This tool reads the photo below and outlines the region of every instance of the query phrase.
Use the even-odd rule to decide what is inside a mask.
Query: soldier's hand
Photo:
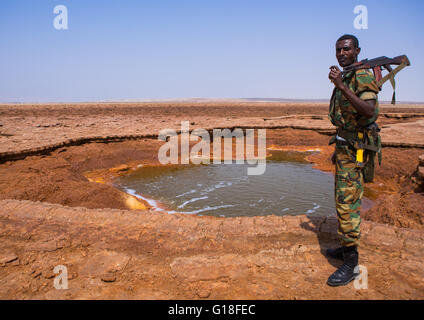
[[[330,69],[329,78],[334,84],[339,89],[344,85],[342,79],[342,73],[340,69],[336,66],[331,66]]]

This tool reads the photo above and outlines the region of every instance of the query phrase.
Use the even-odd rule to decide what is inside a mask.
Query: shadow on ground
[[[324,217],[317,217],[306,215],[310,222],[304,222],[300,224],[302,228],[308,231],[315,233],[317,237],[320,248],[321,254],[327,259],[328,263],[337,268],[342,264],[342,261],[329,257],[325,254],[327,249],[331,248],[335,248],[340,246],[340,239],[337,233],[337,220],[335,216],[331,215]]]

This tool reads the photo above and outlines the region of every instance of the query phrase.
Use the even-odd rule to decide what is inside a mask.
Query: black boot
[[[327,257],[328,256],[335,259],[343,260],[343,247],[339,247],[335,249],[327,249],[325,253]]]
[[[355,269],[358,265],[358,252],[356,246],[349,247],[343,247],[344,262],[328,279],[327,284],[331,286],[342,286],[346,285],[356,278],[359,274]]]

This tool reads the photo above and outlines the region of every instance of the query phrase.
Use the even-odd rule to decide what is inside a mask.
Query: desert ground
[[[328,103],[295,103],[206,100],[175,102],[56,104],[0,104],[0,299],[424,299],[424,105],[382,105],[379,122],[383,144],[383,162],[381,168],[377,165],[375,182],[367,185],[365,195],[373,204],[362,209],[360,264],[368,269],[368,289],[356,289],[352,283],[345,287],[331,288],[325,282],[341,262],[325,257],[324,249],[338,245],[336,212],[329,212],[327,217],[293,216],[270,216],[226,218],[164,213],[151,210],[147,204],[115,188],[111,182],[115,176],[128,172],[140,165],[160,165],[157,158],[158,150],[164,142],[158,140],[159,131],[166,128],[179,130],[181,121],[189,121],[191,128],[267,128],[267,145],[295,152],[315,148],[322,151],[307,158],[317,169],[333,172],[330,157],[334,147],[327,144],[335,131],[327,117]],[[54,268],[59,265],[67,266],[68,289],[56,289]]]

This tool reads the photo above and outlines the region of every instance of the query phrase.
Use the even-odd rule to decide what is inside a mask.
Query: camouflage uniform
[[[343,246],[358,246],[360,239],[360,226],[361,220],[360,215],[361,199],[363,195],[364,188],[363,169],[356,164],[356,151],[354,147],[338,139],[332,139],[336,144],[335,152],[336,158],[335,191],[335,201],[339,225],[338,232],[342,237],[341,241]],[[375,112],[373,117],[368,119],[360,115],[347,99],[342,94],[341,90],[335,88],[331,99],[329,117],[332,123],[337,129],[357,135],[358,130],[372,123],[377,119],[379,111],[378,100],[377,94],[380,90],[372,73],[367,70],[350,71],[343,79],[344,84],[360,98],[364,100],[376,99]]]

